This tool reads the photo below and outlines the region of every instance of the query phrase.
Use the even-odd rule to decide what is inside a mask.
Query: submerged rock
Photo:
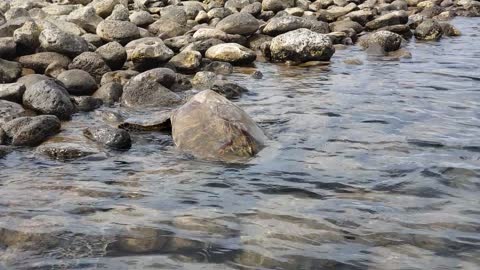
[[[317,33],[307,29],[301,28],[278,36],[272,39],[269,47],[270,51],[270,56],[273,61],[279,62],[292,61],[296,62],[319,61],[329,61],[335,51],[331,39],[326,35]]]
[[[52,136],[59,132],[61,127],[60,120],[56,116],[50,115],[42,115],[44,116],[24,117],[17,118],[6,123],[2,127],[5,132],[7,143],[16,146],[35,146],[41,143],[51,136]]]
[[[48,156],[50,158],[57,160],[61,160],[63,161],[76,159],[92,155],[99,154],[98,150],[94,148],[79,144],[73,143],[48,143],[37,147],[36,152],[39,154]]]
[[[129,149],[132,143],[130,136],[128,132],[124,130],[110,127],[97,127],[95,128],[88,128],[83,131],[83,134],[88,138],[92,140],[100,143],[108,147],[119,149]]]
[[[266,141],[266,137],[263,132],[257,125],[244,111],[228,100],[220,95],[210,90],[205,90],[194,96],[184,105],[175,112],[172,117],[172,133],[175,144],[178,148],[199,158],[229,161],[238,161],[245,160],[255,155],[263,148]]]

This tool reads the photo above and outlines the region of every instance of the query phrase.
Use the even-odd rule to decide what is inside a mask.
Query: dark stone
[[[17,146],[35,146],[41,143],[51,136],[54,135],[60,131],[61,125],[60,120],[56,116],[50,115],[42,115],[44,116],[27,117],[23,117],[17,118],[6,123],[2,127],[5,132],[7,139],[7,143]]]
[[[83,134],[88,138],[92,140],[100,143],[108,147],[119,149],[129,149],[132,143],[130,136],[128,132],[124,130],[110,127],[97,127],[95,128],[88,128],[84,130]]]

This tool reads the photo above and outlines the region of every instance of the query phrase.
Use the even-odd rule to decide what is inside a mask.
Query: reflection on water
[[[108,152],[104,158],[80,160],[68,163],[49,161],[27,149],[15,152],[0,160],[0,268],[19,269],[385,269],[480,269],[480,263],[480,90],[480,37],[475,34],[480,27],[480,19],[458,19],[454,22],[465,34],[455,39],[446,38],[438,43],[409,43],[408,48],[414,57],[398,61],[370,56],[354,47],[338,50],[329,66],[298,68],[259,63],[257,68],[265,74],[262,80],[252,79],[247,69],[230,77],[251,89],[251,93],[238,101],[265,129],[271,138],[271,145],[247,165],[230,165],[193,160],[176,151],[169,135],[160,133],[135,133],[133,150],[125,152]],[[71,140],[89,143],[80,135],[81,128],[99,122],[96,114],[77,116],[75,120],[64,125],[65,132],[55,140]]]

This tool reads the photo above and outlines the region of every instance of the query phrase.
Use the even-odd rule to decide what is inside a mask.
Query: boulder
[[[416,39],[420,40],[433,41],[438,40],[442,37],[443,33],[443,30],[440,24],[436,21],[431,19],[426,19],[428,20],[425,20],[415,29],[414,34]]]
[[[24,117],[17,118],[6,123],[2,126],[7,138],[6,143],[17,146],[37,146],[51,136],[54,135],[60,131],[61,125],[60,120],[56,116],[50,115],[42,115],[44,116]]]
[[[206,159],[220,160],[228,162],[244,161],[258,153],[264,146],[266,141],[266,137],[260,127],[240,108],[222,96],[210,90],[205,90],[192,97],[187,103],[176,110],[171,119],[172,123],[172,133],[175,145],[180,149],[199,158]]]
[[[42,48],[46,51],[55,52],[66,55],[71,56],[76,56],[84,52],[88,51],[89,47],[88,43],[82,38],[78,36],[56,29],[46,29],[41,32],[39,38],[40,44]]]
[[[180,24],[176,21],[170,20],[164,18],[160,18],[153,23],[148,26],[148,31],[155,35],[160,36],[163,38],[170,38],[183,35],[184,34],[189,30],[185,25]]]
[[[0,84],[0,100],[5,100],[14,102],[18,103],[22,103],[23,93],[24,95],[25,89],[26,89],[24,84],[20,83],[12,83],[10,84]]]
[[[216,28],[228,34],[250,35],[256,32],[259,28],[259,24],[256,18],[250,14],[244,12],[240,12],[231,15],[223,19],[217,23]]]
[[[101,144],[111,148],[118,149],[130,149],[132,142],[129,134],[127,131],[120,129],[110,127],[102,127],[88,128],[83,131],[83,134],[88,138]]]
[[[141,10],[142,11],[134,11],[131,15],[130,13],[129,19],[131,22],[138,26],[143,26],[148,25],[154,22],[155,21],[153,17],[149,12]]]
[[[42,114],[49,114],[54,115],[63,120],[68,120],[75,111],[75,107],[69,98],[67,90],[52,80],[43,80],[34,84],[27,88],[23,96],[23,103],[25,107],[33,110]]]
[[[298,29],[278,36],[272,39],[269,47],[270,49],[270,56],[272,61],[279,62],[292,61],[296,62],[319,61],[329,61],[335,51],[332,42],[328,36],[324,34],[320,34],[307,29]]]
[[[256,53],[253,51],[243,46],[236,43],[225,43],[223,44],[219,44],[211,47],[206,51],[205,56],[211,60],[228,62],[234,64],[247,64],[251,63],[256,60]]]
[[[116,41],[121,44],[126,44],[131,41],[140,38],[140,31],[136,25],[128,21],[108,20],[104,20],[98,24],[96,32],[99,37],[108,42]]]
[[[115,6],[110,16],[107,17],[106,20],[112,20],[125,21],[129,21],[129,11],[127,7],[123,5],[120,4]]]
[[[57,78],[66,88],[70,95],[89,95],[95,92],[97,85],[95,79],[87,72],[83,70],[75,69],[71,69],[73,70],[68,70],[60,74]]]
[[[14,40],[17,44],[23,51],[27,50],[30,52],[32,52],[40,45],[39,38],[41,31],[40,27],[36,23],[32,21],[27,21],[23,26],[19,28],[14,31],[13,36]]]

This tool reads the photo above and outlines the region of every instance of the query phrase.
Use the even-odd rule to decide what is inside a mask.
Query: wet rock
[[[104,40],[108,42],[115,41],[121,44],[126,44],[131,41],[140,38],[140,32],[137,26],[130,22],[126,21],[108,20],[104,20],[98,24],[96,32],[98,36],[99,36]]]
[[[81,27],[86,31],[90,33],[96,33],[96,30],[99,23],[103,21],[101,17],[97,15],[94,8],[90,6],[86,6],[86,7],[79,8],[70,13],[66,18],[67,21],[74,23]]]
[[[171,81],[172,85],[175,81],[175,74],[168,69],[162,68],[157,68],[159,69],[150,70],[134,77],[125,84],[122,97],[122,103],[129,107],[159,107],[157,106],[165,107],[177,105],[182,102],[182,98],[173,92],[166,88],[165,84],[168,85]],[[173,78],[171,78],[170,72],[173,73]]]
[[[269,47],[272,60],[278,62],[292,61],[296,62],[319,61],[329,61],[335,50],[331,41],[327,35],[321,34],[305,29],[298,29],[278,36],[272,39],[272,41]]]
[[[349,59],[345,59],[343,62],[348,65],[362,65],[363,63],[364,62],[359,59],[355,58],[347,58]]]
[[[192,87],[190,80],[190,76],[189,78],[188,76],[183,74],[178,73],[177,72],[175,81],[174,83],[170,88],[171,91],[176,92],[184,92],[193,88]],[[184,98],[188,98],[188,93],[181,94]]]
[[[149,12],[141,10],[142,11],[135,11],[129,16],[129,20],[133,23],[138,26],[145,26],[150,24],[154,22],[155,21],[153,17]]]
[[[256,58],[256,53],[249,49],[241,45],[234,43],[226,43],[222,44],[219,44],[212,47],[207,50],[205,54],[206,57],[212,60],[228,62],[234,64],[248,64],[253,62]]]
[[[114,247],[124,252],[134,253],[135,254],[140,253],[145,253],[162,250],[166,245],[170,239],[169,234],[171,234],[154,228],[144,227],[140,227],[136,228],[129,228],[127,232],[124,233],[124,235],[119,236]]]
[[[72,95],[89,95],[93,93],[97,89],[97,85],[95,79],[87,72],[83,70],[76,69],[72,69],[64,72],[60,74],[57,78],[66,88],[68,92]]]
[[[16,56],[17,50],[17,45],[13,38],[11,37],[2,37],[4,38],[0,38],[0,58],[6,59],[10,59]]]
[[[85,71],[95,78],[96,82],[99,82],[104,74],[111,71],[110,67],[106,63],[103,59],[102,56],[97,53],[91,52],[84,52],[73,59],[73,60],[69,65],[69,69],[80,69]]]
[[[26,117],[20,117],[5,123],[2,127],[6,135],[8,144],[19,146],[34,146],[38,145],[47,139],[60,131],[61,125],[60,120],[56,116],[50,115],[42,115],[44,116]]]
[[[225,80],[215,80],[213,84],[210,88],[210,90],[212,90],[219,94],[220,94],[228,99],[233,99],[238,98],[244,93],[248,92],[249,91],[245,88],[235,83]]]
[[[455,27],[449,23],[445,22],[439,22],[440,26],[442,27],[443,35],[448,36],[460,36],[461,34],[460,30]]]
[[[402,40],[401,36],[392,32],[386,31],[378,31],[374,33],[369,35],[365,39],[360,41],[359,44],[365,49],[372,51],[385,52],[389,52],[397,50],[400,48]]]
[[[21,76],[22,68],[21,64],[17,63],[17,62],[0,59],[0,83],[8,83],[13,82],[18,78]]]
[[[277,12],[283,10],[287,8],[294,7],[295,5],[295,1],[293,0],[263,0],[262,3],[262,10],[269,11]]]
[[[117,71],[109,72],[103,75],[100,84],[103,85],[113,82],[117,83],[123,86],[124,85],[133,77],[139,74],[139,72],[138,71],[130,70],[121,70]]]
[[[216,28],[223,31],[228,34],[232,34],[249,35],[254,33],[258,30],[259,26],[257,19],[250,14],[243,12],[239,12],[241,13],[236,13],[229,16],[221,20],[216,26]]]
[[[158,66],[158,64],[162,62],[166,62],[174,56],[174,52],[164,44],[164,42],[159,38],[153,37],[148,38],[142,38],[131,42],[127,44],[125,48],[126,48],[128,60],[132,61],[135,63],[139,64],[154,65]]]
[[[194,77],[191,81],[193,88],[201,90],[210,89],[215,81],[217,77],[217,76],[214,72],[208,71],[200,71],[202,72],[197,72]]]
[[[386,26],[393,25],[402,24],[406,24],[408,21],[408,14],[404,11],[394,11],[381,16],[371,21],[366,24],[367,29],[372,30],[378,29]]]
[[[320,33],[329,33],[329,26],[327,23],[320,21],[312,20],[294,16],[283,16],[281,17],[272,18],[266,25],[261,32],[268,35],[275,36],[294,30],[302,28],[310,29],[312,31]]]
[[[0,134],[0,158],[2,158],[6,156],[7,155],[12,152],[13,149],[10,147],[1,145],[2,143],[1,144],[2,140],[1,137],[2,135]],[[3,132],[0,128],[0,133],[2,133]]]
[[[47,143],[39,146],[36,150],[37,153],[43,155],[47,156],[52,159],[64,161],[72,160],[85,157],[87,156],[94,155],[99,153],[97,149],[83,145],[78,144],[74,143]]]
[[[71,56],[75,56],[87,51],[88,51],[89,47],[87,42],[82,38],[69,33],[67,33],[57,29],[47,29],[42,31],[39,37],[40,44],[43,49],[47,51],[54,52]]]
[[[424,20],[415,30],[414,34],[417,40],[422,40],[430,41],[434,40],[438,40],[442,37],[443,33],[443,30],[441,26],[437,21],[430,19],[426,20]]]
[[[190,51],[186,50],[188,51],[183,51],[172,58],[169,62],[176,70],[180,72],[191,73],[195,71],[200,67],[202,56],[200,52],[196,51]]]
[[[263,78],[263,74],[262,72],[257,70],[258,71],[254,71],[251,75],[252,78],[257,79],[261,79]]]
[[[19,117],[26,116],[27,113],[23,107],[17,103],[4,100],[0,100],[0,126],[4,123]]]
[[[109,67],[113,70],[117,70],[122,68],[124,64],[127,59],[127,54],[126,50],[120,43],[116,42],[110,42],[98,48],[95,52],[99,54],[105,61]]]
[[[71,61],[68,57],[62,54],[53,52],[39,52],[39,53],[28,55],[22,56],[17,59],[20,64],[25,68],[29,68],[34,70],[39,73],[44,73],[48,66],[54,63],[58,63],[61,67],[67,68]]]
[[[116,149],[128,149],[131,147],[132,143],[130,136],[128,132],[124,130],[110,127],[97,127],[93,128],[88,128],[83,131],[83,134],[88,138],[92,140],[100,143],[108,147]]]
[[[211,63],[206,64],[203,68],[204,71],[209,71],[213,72],[217,74],[227,75],[233,73],[233,65],[227,62],[216,61],[212,61]]]
[[[121,97],[123,93],[123,86],[120,84],[114,82],[110,82],[110,83],[103,84],[93,95],[93,97],[97,98],[103,101],[104,104],[108,105],[112,105],[120,100]]]
[[[73,102],[75,106],[78,111],[87,112],[93,111],[99,108],[103,105],[103,101],[101,99],[90,96],[77,96],[73,97]]]
[[[266,138],[263,132],[251,118],[241,109],[220,95],[210,90],[205,90],[191,98],[188,102],[177,110],[172,117],[172,133],[175,144],[178,148],[199,158],[221,160],[229,162],[243,160],[250,158],[260,151],[265,143]]]
[[[152,113],[138,118],[134,117],[128,118],[122,121],[118,126],[118,128],[129,131],[171,131],[171,120],[170,122],[171,115],[171,111],[161,111]]]
[[[22,98],[26,88],[24,84],[20,83],[12,83],[10,84],[0,84],[0,100],[5,100],[14,102],[18,103],[22,103]]]
[[[68,120],[75,111],[75,107],[71,101],[67,93],[67,90],[58,84],[51,80],[42,80],[28,87],[27,88],[23,96],[23,103],[25,107],[43,114],[51,114],[56,116],[63,120]]]

